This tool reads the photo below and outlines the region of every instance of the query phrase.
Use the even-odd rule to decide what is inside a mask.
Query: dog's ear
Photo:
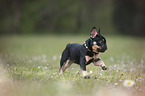
[[[102,35],[100,33],[100,27],[99,30],[97,32],[98,35]]]
[[[100,27],[98,31],[97,31],[96,27],[93,27],[91,31],[90,37],[93,38],[95,38],[98,33],[99,36],[100,32]]]

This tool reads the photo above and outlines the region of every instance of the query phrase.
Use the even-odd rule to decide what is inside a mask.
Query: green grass
[[[99,54],[101,58],[105,63],[108,67],[108,71],[103,71],[98,67],[91,64],[87,66],[87,70],[91,77],[90,79],[85,79],[82,77],[82,73],[78,65],[74,64],[65,71],[64,75],[59,75],[59,66],[60,56],[67,43],[83,43],[89,36],[59,36],[47,35],[45,36],[0,36],[0,72],[1,70],[0,77],[0,96],[59,96],[83,96],[81,95],[90,96],[116,96],[114,95],[121,96],[142,96],[145,94],[144,90],[145,80],[145,39],[141,38],[130,37],[122,36],[106,36],[108,46],[108,50],[104,53]],[[123,84],[124,80],[133,80],[136,84],[132,87],[125,87]],[[120,75],[123,71],[124,75]],[[92,73],[89,72],[92,71]]]

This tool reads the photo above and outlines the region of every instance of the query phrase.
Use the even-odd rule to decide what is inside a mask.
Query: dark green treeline
[[[1,0],[0,3],[0,34],[20,34],[39,33],[37,34],[46,33],[53,33],[60,34],[62,33],[67,34],[72,33],[70,34],[75,34],[80,32],[85,33],[86,33],[91,30],[89,29],[94,26],[99,27],[100,27],[103,32],[107,34],[112,34],[116,32],[119,32],[124,34],[141,35],[145,35],[145,28],[144,30],[145,22],[145,1],[143,0],[110,0]]]

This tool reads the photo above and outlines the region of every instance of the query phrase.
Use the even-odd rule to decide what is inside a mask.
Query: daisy
[[[130,80],[125,80],[123,84],[123,85],[127,87],[131,87],[136,83],[134,81]]]

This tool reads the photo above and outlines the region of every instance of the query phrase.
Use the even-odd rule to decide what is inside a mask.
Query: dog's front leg
[[[81,57],[83,58],[80,58],[80,67],[82,71],[83,75],[83,77],[86,79],[91,77],[89,76],[87,71],[86,68],[86,62],[85,57]]]
[[[103,70],[107,70],[107,67],[104,63],[100,58],[98,58],[93,61],[93,62],[95,66],[100,66]]]

